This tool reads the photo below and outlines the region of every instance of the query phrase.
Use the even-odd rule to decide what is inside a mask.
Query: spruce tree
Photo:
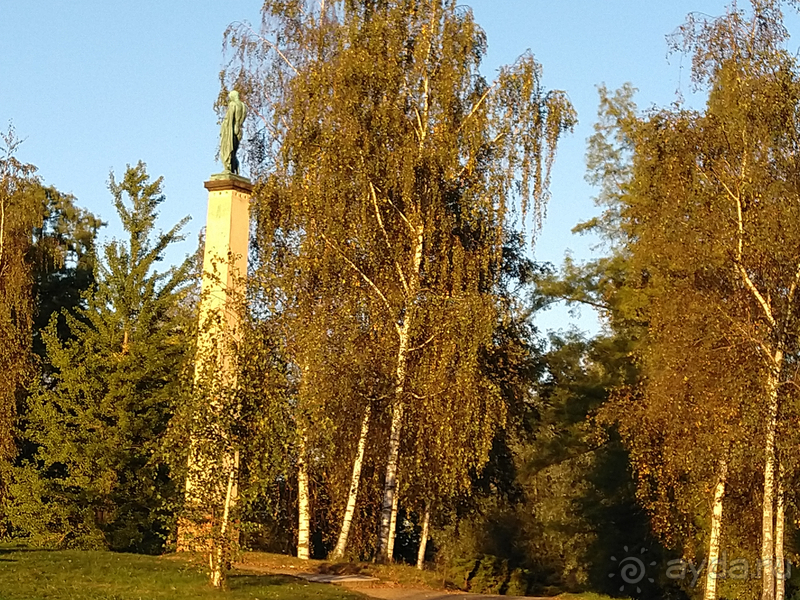
[[[165,232],[156,232],[157,207],[164,201],[161,178],[151,181],[142,162],[128,168],[119,183],[111,174],[109,185],[116,211],[129,238],[124,242],[115,239],[106,244],[95,271],[96,286],[84,296],[85,305],[72,314],[62,314],[71,337],[61,338],[55,318],[43,335],[51,371],[30,400],[25,437],[37,447],[34,459],[23,464],[16,472],[12,518],[16,525],[40,541],[69,546],[104,546],[122,550],[157,551],[162,545],[171,516],[170,503],[176,491],[161,442],[181,394],[182,376],[188,356],[191,317],[187,297],[190,287],[191,259],[160,272],[155,268],[170,245],[181,240],[180,231],[187,218]]]

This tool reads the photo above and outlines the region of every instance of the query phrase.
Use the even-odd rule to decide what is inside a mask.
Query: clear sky
[[[140,0],[124,2],[117,0],[0,0],[0,129],[11,121],[23,143],[18,157],[37,166],[44,181],[76,196],[80,203],[110,223],[102,236],[121,235],[107,187],[110,169],[121,176],[126,166],[143,159],[151,176],[164,176],[166,197],[160,225],[166,229],[188,213],[192,218],[181,254],[192,252],[205,221],[206,193],[202,183],[222,168],[214,160],[219,131],[213,105],[218,93],[222,34],[233,21],[259,22],[259,0]],[[574,133],[563,140],[555,166],[547,218],[535,249],[536,259],[560,264],[566,251],[578,259],[590,258],[597,241],[570,234],[571,227],[597,213],[592,201],[595,191],[584,182],[586,138],[591,135],[597,107],[596,85],[604,82],[611,90],[629,81],[640,90],[636,98],[639,106],[666,105],[675,100],[677,90],[690,97],[689,59],[669,55],[665,39],[692,10],[716,16],[724,13],[726,2],[718,0],[467,0],[488,36],[489,50],[484,66],[487,77],[529,48],[543,67],[546,88],[566,90],[581,120]],[[581,329],[595,330],[598,324],[588,309],[574,320],[563,310],[554,309],[537,318],[541,329],[568,328],[573,321]],[[796,15],[787,13],[787,26],[800,31]]]

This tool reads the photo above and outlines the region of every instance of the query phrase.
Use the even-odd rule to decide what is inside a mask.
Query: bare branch
[[[714,173],[717,181],[725,190],[732,200],[738,203],[740,202],[739,195],[734,193],[724,181],[719,176]],[[712,183],[711,180],[705,172],[701,170],[701,175],[710,183]]]
[[[404,274],[394,255],[394,249],[384,225],[377,202],[377,197],[374,185],[370,181],[370,193],[376,215],[376,217],[388,248],[392,255],[392,259],[401,281],[405,293],[407,297],[410,296],[410,291]]]
[[[275,43],[263,36],[255,32],[249,24],[245,22],[240,21],[233,24],[237,24],[249,31],[252,36],[259,39],[264,43],[270,46],[293,71],[297,76],[299,72],[283,53]]]
[[[479,100],[473,107],[468,115],[464,119],[457,129],[456,133],[460,133],[461,130],[485,100],[493,89],[498,85],[496,80],[484,93]]]
[[[428,344],[435,338],[437,334],[435,333],[434,333],[424,342],[418,346],[409,349],[408,352],[411,352],[419,350],[423,348]]]
[[[741,263],[737,263],[737,267],[740,274],[745,285],[751,292],[763,310],[768,321],[773,328],[776,326],[776,322],[773,316],[771,308],[769,304],[754,284]]]
[[[419,110],[415,107],[415,111],[417,122],[417,136],[421,144],[424,140],[424,130],[421,117]]]
[[[734,194],[729,191],[728,192],[735,201],[737,206],[738,226],[738,238],[737,249],[736,266],[746,287],[748,288],[763,310],[768,321],[773,328],[776,327],[776,322],[771,309],[770,305],[760,292],[749,276],[742,263],[743,253],[743,243],[744,233],[742,204],[740,194]],[[724,187],[725,184],[720,181]]]
[[[413,392],[409,392],[412,397],[419,400],[423,400],[434,397],[439,396],[443,393],[445,393],[443,391],[440,391],[433,393],[422,396],[417,394]]]
[[[737,262],[741,267],[741,263],[743,254],[743,240],[744,234],[742,205],[740,196],[738,194],[734,196],[737,207],[738,229]]]
[[[782,334],[787,330],[794,308],[793,306],[797,288],[800,281],[800,262],[798,262],[794,278],[790,286],[787,298],[787,306],[785,318]]]
[[[391,206],[396,210],[399,215],[409,228],[412,233],[416,234],[416,229],[410,221],[406,216],[403,211],[398,208],[387,196],[383,196],[383,199]],[[377,191],[381,191],[377,188],[376,189]],[[372,186],[372,183],[369,184]]]
[[[774,362],[774,357],[773,350],[762,340],[752,335],[752,333],[743,327],[741,323],[734,319],[718,305],[716,307],[721,314],[749,340],[757,346],[769,360],[770,364]]]
[[[392,313],[391,305],[386,297],[374,281],[353,263],[339,247],[335,243],[330,241],[324,233],[320,233],[320,235],[327,245],[334,249],[345,262],[374,290],[385,306],[390,315]],[[399,326],[395,323],[395,328],[399,331]]]

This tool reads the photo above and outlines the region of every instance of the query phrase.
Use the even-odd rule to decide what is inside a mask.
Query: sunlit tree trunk
[[[390,545],[392,541],[392,517],[396,510],[396,500],[400,441],[403,413],[407,366],[411,329],[414,313],[413,308],[419,288],[419,275],[422,258],[424,229],[420,225],[416,230],[407,303],[402,325],[399,329],[399,341],[395,379],[395,389],[390,432],[389,447],[384,485],[384,494],[382,506],[380,532],[378,543],[378,555],[381,560],[391,561]]]
[[[392,409],[388,457],[385,476],[379,543],[379,558],[390,560],[389,548],[391,532],[391,519],[397,491],[397,479],[399,456],[400,436],[404,407],[403,398],[405,385],[410,318],[407,315],[400,334],[400,342],[395,382],[395,400]]]
[[[226,490],[218,536],[213,540],[210,555],[210,580],[212,587],[220,588],[224,587],[230,555],[231,537],[235,530],[231,525],[231,515],[235,507],[237,496],[237,484],[239,461],[239,453],[236,449],[232,458],[228,455],[228,473]]]
[[[723,512],[723,501],[725,492],[727,472],[727,461],[724,457],[720,462],[718,480],[715,487],[711,518],[711,530],[710,535],[704,600],[716,600],[716,589],[719,576],[719,559]]]
[[[777,485],[776,517],[775,522],[775,566],[776,588],[775,596],[776,600],[784,600],[785,596],[786,565],[785,561],[784,550],[785,514],[785,503],[783,483],[783,469],[779,467],[779,473]]]
[[[762,507],[762,546],[761,551],[762,573],[762,600],[775,600],[775,564],[774,513],[775,491],[775,438],[777,423],[778,401],[778,378],[781,370],[783,359],[783,352],[779,349],[775,353],[767,387],[767,406],[768,410],[767,427],[765,439],[765,452],[764,485]]]
[[[304,430],[300,435],[298,446],[298,533],[297,558],[307,560],[310,556],[310,545],[309,541],[310,535],[309,489],[306,450],[306,435]]]
[[[421,570],[424,568],[424,561],[426,550],[429,531],[430,516],[431,510],[431,505],[430,501],[426,501],[422,529],[416,567]]]
[[[344,555],[354,514],[360,481],[363,461],[370,424],[371,409],[371,405],[368,404],[364,413],[357,451],[353,466],[350,488],[341,530],[336,546],[331,554],[331,558],[336,559],[340,558]]]
[[[399,499],[399,473],[396,479],[396,487],[392,505],[387,552],[389,562],[393,562],[394,558],[394,548],[396,537],[396,527]]]

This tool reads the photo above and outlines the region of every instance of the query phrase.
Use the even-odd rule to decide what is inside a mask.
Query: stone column
[[[202,281],[194,380],[196,390],[205,387],[208,398],[208,410],[205,414],[212,418],[222,405],[219,397],[214,395],[215,390],[229,390],[236,386],[235,357],[232,351],[241,338],[241,314],[239,309],[244,298],[249,240],[249,204],[253,186],[248,179],[231,173],[212,176],[204,185],[209,192]],[[191,431],[191,438],[185,492],[185,503],[192,517],[179,520],[177,551],[208,550],[212,521],[223,506],[205,506],[216,495],[212,490],[217,486],[225,506],[225,515],[236,502],[237,491],[235,483],[239,455],[219,451],[218,441],[202,439],[195,431]]]

